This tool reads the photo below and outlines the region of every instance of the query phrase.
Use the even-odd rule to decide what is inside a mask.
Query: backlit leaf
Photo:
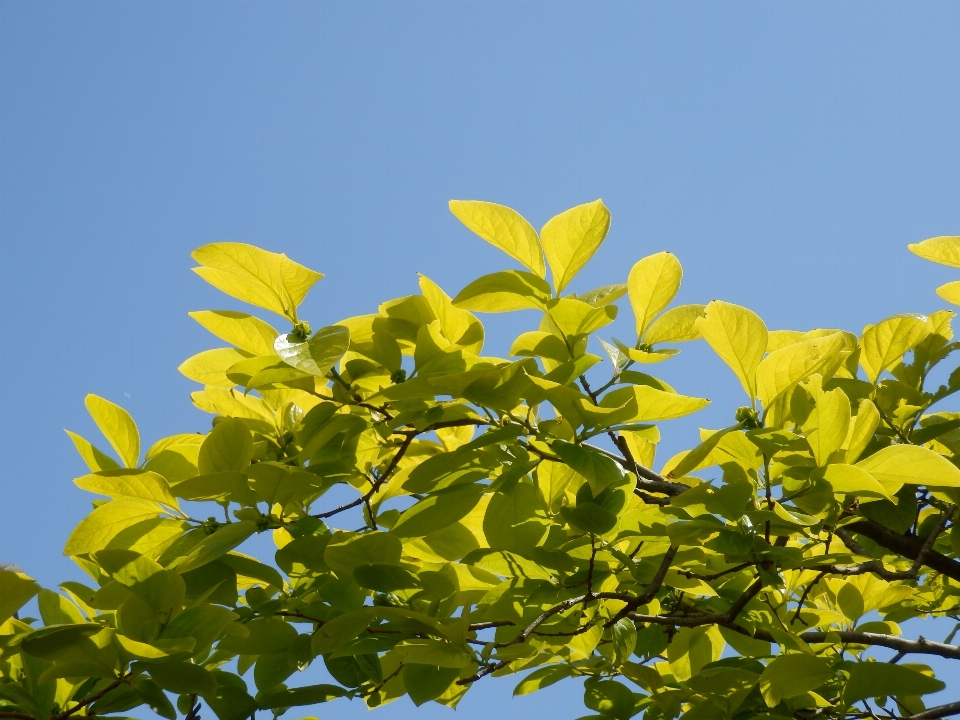
[[[542,250],[536,231],[521,215],[507,207],[488,202],[451,200],[449,204],[450,211],[468,228],[485,240],[519,261],[533,273],[542,278],[546,276]]]
[[[610,224],[610,213],[600,199],[596,201],[575,207],[556,216],[546,223],[540,233],[545,254],[552,273],[554,288],[558,294],[563,290],[595,253],[605,238]]]

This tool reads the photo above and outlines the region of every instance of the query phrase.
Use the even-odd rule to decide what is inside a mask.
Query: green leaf
[[[551,447],[555,454],[577,473],[587,479],[594,497],[598,495],[608,486],[620,483],[623,478],[623,474],[618,466],[611,458],[581,446],[558,440],[552,443]]]
[[[219,348],[202,352],[189,358],[178,367],[179,372],[190,379],[205,385],[230,388],[237,384],[228,377],[228,370],[241,361],[250,358],[250,354],[233,348]]]
[[[891,485],[910,484],[931,487],[960,487],[960,469],[938,453],[923,447],[908,445],[891,445],[855,464],[857,467],[869,473],[878,480],[886,485],[892,493]]]
[[[403,538],[421,537],[445,528],[462,519],[479,503],[484,491],[482,486],[467,484],[440,490],[404,511],[391,530],[392,535]]]
[[[945,284],[937,288],[936,291],[937,295],[951,304],[960,306],[960,281],[954,281]]]
[[[850,704],[867,698],[885,696],[917,696],[941,691],[946,687],[945,683],[903,665],[875,662],[859,662],[850,667],[850,677],[843,691],[843,699],[845,703]]]
[[[642,259],[633,266],[628,277],[629,298],[636,320],[637,337],[642,338],[646,329],[657,315],[669,305],[678,292],[682,277],[682,268],[676,257],[668,252],[660,252]]]
[[[291,334],[280,335],[275,339],[274,349],[278,356],[294,368],[318,377],[324,377],[341,359],[349,347],[350,337],[349,329],[341,324],[322,328],[306,341],[300,341]]]
[[[67,541],[64,551],[65,555],[75,556],[105,548],[118,533],[144,520],[155,518],[162,512],[161,506],[152,501],[133,499],[116,499],[94,509],[73,531]]]
[[[845,464],[830,464],[816,471],[811,475],[812,479],[821,478],[827,481],[836,493],[855,495],[861,495],[867,497],[880,497],[893,501],[891,490],[883,485],[869,473],[857,466]],[[892,492],[896,492],[897,486],[893,486]]]
[[[272,326],[256,317],[245,313],[225,310],[217,311],[198,311],[187,314],[218,338],[256,356],[270,355],[274,353],[273,346],[278,333]]]
[[[116,499],[121,498],[132,498],[156,501],[177,509],[178,503],[171,493],[169,485],[163,477],[151,471],[124,468],[104,471],[83,476],[74,480],[75,484],[82,489]]]
[[[382,564],[399,565],[402,552],[402,542],[393,534],[381,532],[368,533],[360,535],[338,532],[329,541],[324,552],[324,562],[338,572],[353,573],[354,569],[361,565],[370,564]]]
[[[860,341],[861,348],[860,363],[866,373],[870,382],[875,384],[882,372],[892,366],[903,357],[903,355],[915,347],[929,334],[931,328],[927,318],[922,316],[905,314],[891,317],[875,325],[866,326]]]
[[[760,679],[760,685],[762,696],[769,707],[775,707],[784,698],[791,698],[816,689],[831,678],[834,674],[827,662],[822,658],[806,653],[779,655],[764,669]]]
[[[0,570],[0,625],[4,622],[32,598],[40,592],[40,587],[33,579],[22,573],[9,570]]]
[[[246,423],[238,418],[227,418],[216,424],[204,440],[200,448],[198,462],[199,473],[204,474],[223,472],[242,471],[248,467],[253,455],[253,440],[252,435]]]
[[[120,467],[117,462],[101,451],[84,438],[68,430],[65,430],[80,455],[91,471],[95,472],[105,470],[115,469]]]
[[[695,320],[695,327],[714,351],[735,373],[751,401],[757,396],[757,370],[767,346],[767,330],[762,320],[753,312],[745,308],[725,302],[715,300],[706,305],[704,316]]]
[[[940,236],[925,240],[919,243],[907,245],[909,250],[920,257],[934,262],[956,268],[960,268],[960,236]]]
[[[638,698],[624,685],[613,680],[606,680],[596,681],[591,678],[585,684],[584,704],[590,709],[600,713],[605,717],[614,718],[618,720],[629,720],[636,712],[636,702]]]
[[[85,399],[86,408],[103,434],[117,453],[126,467],[135,467],[139,459],[140,445],[140,437],[135,423],[130,415],[124,409],[109,401],[93,394],[88,394]]]
[[[421,586],[417,576],[408,570],[392,564],[382,563],[372,563],[357,566],[354,570],[353,577],[361,587],[387,593],[395,592],[399,590],[415,588]]]
[[[85,622],[85,618],[73,603],[57,593],[43,588],[39,593],[38,604],[41,616],[45,625],[66,624],[80,624]],[[0,617],[3,617],[2,607],[0,609]],[[5,589],[3,595],[5,600],[7,593]],[[0,586],[2,586],[2,580],[0,580]]]
[[[608,231],[610,223],[610,212],[599,200],[575,207],[560,214],[548,221],[541,231],[541,239],[548,263],[551,268],[554,288],[558,294],[563,290],[595,253],[603,241]]]
[[[649,326],[644,336],[644,342],[650,345],[666,342],[681,342],[695,340],[702,337],[696,326],[697,319],[703,316],[706,306],[693,304],[677,306],[666,311]]]
[[[510,491],[494,493],[488,505],[484,516],[483,527],[484,535],[491,548],[522,553],[528,552],[537,546],[548,531],[548,524],[543,520],[544,508],[531,482],[520,482]]]
[[[212,674],[204,668],[189,662],[170,662],[172,663],[154,664],[141,663],[138,667],[146,670],[157,684],[165,690],[180,694],[211,694],[216,691],[217,683]]]
[[[221,242],[206,245],[194,251],[191,256],[202,266],[193,270],[209,283],[232,297],[285,316],[294,323],[298,321],[296,309],[306,296],[310,288],[324,276],[292,261],[285,255],[274,253],[241,243]]]
[[[798,412],[793,412],[794,419],[798,420],[819,466],[824,466],[829,460],[845,457],[846,453],[840,450],[847,438],[851,419],[850,401],[840,388],[826,392],[821,389],[819,378],[815,377],[808,386],[807,390],[814,400],[814,408],[805,418],[798,416]]]
[[[287,689],[271,690],[257,695],[257,702],[260,707],[265,709],[284,708],[295,706],[313,705],[330,701],[348,694],[346,690],[337,686],[326,684],[319,684]]]
[[[206,537],[188,553],[170,563],[168,567],[175,570],[181,574],[202,566],[219,558],[242,543],[257,531],[257,524],[251,521],[242,521],[221,526],[213,534]]]
[[[447,294],[435,283],[427,277],[421,274],[419,284],[423,294],[439,323],[441,332],[446,340],[450,343],[474,354],[479,354],[483,346],[484,336],[483,325],[476,317],[466,310],[455,306]],[[418,350],[421,342],[418,338]],[[430,326],[425,326],[421,331]]]
[[[409,663],[431,665],[443,668],[462,668],[471,662],[472,658],[470,654],[455,644],[430,638],[410,638],[403,641],[396,646],[395,651],[403,656],[405,662]]]
[[[634,415],[618,422],[648,422],[674,419],[688,415],[698,411],[710,404],[710,399],[690,397],[644,385],[634,385],[609,392],[601,401],[601,407],[613,407],[622,405],[632,398],[636,403],[637,409]]]
[[[551,296],[549,285],[541,277],[521,271],[502,271],[481,277],[467,285],[452,301],[455,306],[467,310],[492,313],[526,309],[544,309]]]
[[[403,665],[401,673],[405,690],[415,705],[419,706],[442,695],[459,676],[459,670],[455,668],[446,668],[435,665],[407,663]]]
[[[529,674],[516,686],[513,692],[513,696],[520,696],[530,694],[549,686],[572,675],[572,669],[566,665],[553,665],[540,668]]]
[[[520,215],[508,207],[488,202],[451,200],[449,204],[450,211],[467,227],[482,238],[520,262],[533,273],[541,278],[545,277],[545,269],[540,241],[534,228]]]

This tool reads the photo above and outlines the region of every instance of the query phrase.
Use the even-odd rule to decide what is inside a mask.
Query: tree
[[[238,243],[209,244],[193,252],[197,274],[226,294],[286,318],[291,328],[284,335],[256,316],[230,311],[197,311],[190,316],[228,345],[189,358],[179,370],[204,386],[191,399],[214,418],[209,433],[164,437],[141,456],[138,429],[126,410],[92,394],[85,404],[117,456],[69,434],[90,471],[74,482],[102,499],[70,535],[65,551],[91,578],[49,591],[16,569],[0,570],[0,718],[115,717],[145,704],[164,717],[198,718],[203,703],[221,720],[235,720],[347,698],[377,707],[406,694],[418,705],[433,700],[452,707],[487,675],[521,674],[515,694],[528,694],[567,678],[586,677],[584,702],[594,718],[841,718],[864,717],[944,717],[959,704],[925,710],[922,697],[945,687],[921,661],[929,655],[960,660],[960,645],[903,636],[899,623],[922,616],[960,617],[960,413],[934,407],[960,390],[960,367],[936,390],[925,386],[953,350],[950,311],[893,316],[856,334],[839,330],[769,331],[751,310],[724,302],[669,307],[681,283],[681,263],[666,251],[639,260],[625,282],[576,295],[563,292],[605,239],[611,215],[600,201],[571,208],[537,231],[515,211],[492,203],[453,201],[450,209],[467,227],[524,266],[478,278],[452,299],[430,278],[420,277],[421,294],[383,302],[377,311],[313,331],[296,309],[321,275],[275,253]],[[700,431],[700,444],[653,469],[661,421],[696,413],[709,401],[683,395],[644,370],[677,354],[675,344],[703,339],[731,369],[747,395],[726,428]],[[509,360],[483,356],[484,327],[474,314],[537,310],[540,325],[514,340]],[[938,237],[910,247],[919,256],[960,268],[960,237]],[[600,339],[626,297],[636,320],[636,340]],[[245,540],[270,532],[277,546],[273,565],[242,552]],[[337,684],[299,685],[295,672],[320,661]],[[36,595],[42,622],[14,614]],[[337,485],[354,497],[337,507],[326,494]],[[939,289],[942,298],[960,305],[956,281]]]

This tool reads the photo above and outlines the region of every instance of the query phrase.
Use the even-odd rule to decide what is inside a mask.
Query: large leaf
[[[519,261],[533,273],[542,278],[546,277],[542,251],[536,231],[523,217],[510,208],[489,202],[452,200],[448,203],[450,211],[468,228],[485,240]]]
[[[946,687],[945,683],[905,666],[890,663],[876,662],[858,662],[851,667],[849,679],[843,691],[843,701],[849,704],[872,697],[886,696],[917,696],[941,691]]]
[[[595,253],[605,238],[610,224],[610,212],[599,200],[575,207],[556,216],[547,222],[541,231],[541,239],[548,263],[551,268],[554,288],[558,294],[563,290]]]
[[[485,489],[481,486],[469,484],[441,490],[417,503],[401,514],[391,531],[395,535],[402,538],[419,537],[441,530],[464,518],[479,502]]]
[[[323,275],[298,264],[283,255],[260,249],[243,243],[221,242],[206,245],[194,251],[191,256],[202,266],[193,270],[208,282],[230,296],[285,316],[293,322],[297,322],[297,306],[303,301],[310,289]]]
[[[544,309],[551,296],[549,286],[541,277],[521,271],[502,271],[480,277],[467,285],[452,301],[455,306],[472,311],[494,313],[525,309]]]
[[[250,353],[232,348],[219,348],[204,351],[187,359],[177,369],[188,378],[205,385],[221,387],[234,387],[237,383],[228,378],[227,372],[231,367],[244,360],[250,358]]]
[[[865,328],[860,344],[861,348],[860,363],[866,372],[870,382],[875,383],[883,371],[892,366],[901,359],[903,355],[918,345],[930,333],[930,326],[926,317],[915,315],[897,315]]]
[[[22,573],[10,570],[0,570],[0,624],[3,623],[40,591],[40,587],[33,579]]]
[[[447,341],[472,353],[479,354],[483,346],[484,336],[484,330],[482,324],[476,317],[466,310],[456,306],[445,292],[435,283],[426,276],[421,275],[419,284],[422,292],[438,321],[442,332]]]
[[[102,549],[121,531],[144,520],[157,517],[163,510],[156,502],[134,499],[116,499],[99,506],[92,512],[73,530],[66,543],[64,554],[74,556]]]
[[[82,489],[113,498],[135,498],[160,502],[174,508],[178,507],[176,499],[172,496],[168,482],[161,476],[153,472],[134,469],[118,469],[91,474],[75,479],[75,484]]]
[[[97,395],[90,394],[85,397],[85,404],[88,411],[100,430],[117,453],[126,467],[135,467],[139,459],[140,445],[140,439],[137,427],[129,413],[117,405]]]
[[[891,445],[856,463],[857,467],[869,473],[882,482],[893,484],[903,484],[922,485],[930,487],[960,487],[960,469],[939,454],[924,447],[909,445]]]
[[[767,330],[762,320],[754,313],[746,308],[721,301],[714,300],[705,307],[704,316],[697,319],[694,324],[708,344],[735,373],[751,401],[757,396],[757,370],[767,346]]]
[[[934,262],[952,267],[960,268],[960,236],[940,236],[925,240],[919,243],[907,245],[909,250],[920,257]]]
[[[791,698],[816,689],[834,675],[825,659],[806,653],[797,653],[775,657],[762,673],[760,681],[761,693],[768,706],[774,707],[784,698]]]
[[[642,259],[633,266],[628,277],[628,288],[630,301],[636,320],[636,329],[638,338],[642,337],[645,331],[654,318],[671,302],[678,292],[682,277],[682,268],[675,256],[668,252],[660,252]]]
[[[696,326],[697,319],[703,316],[706,306],[694,304],[677,306],[666,311],[651,324],[644,335],[644,342],[650,345],[666,342],[681,342],[695,340],[702,337]]]
[[[188,553],[170,563],[169,567],[180,573],[184,573],[203,566],[219,558],[242,543],[257,531],[257,525],[251,521],[242,521],[221,526],[213,534],[206,537]]]
[[[764,408],[768,410],[779,397],[796,384],[830,363],[844,346],[844,339],[840,332],[825,337],[812,339],[789,345],[771,353],[760,362],[756,371],[757,394]]]

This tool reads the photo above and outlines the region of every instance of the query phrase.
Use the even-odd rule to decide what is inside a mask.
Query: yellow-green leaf
[[[629,298],[635,317],[638,338],[642,337],[644,332],[653,320],[675,297],[680,287],[682,276],[682,267],[676,257],[668,252],[660,252],[639,260],[631,270],[628,277]]]
[[[525,309],[543,309],[551,297],[549,285],[541,277],[521,271],[502,271],[481,277],[467,285],[452,301],[456,307],[473,311],[494,313]]]
[[[605,408],[622,406],[631,398],[635,400],[637,407],[636,416],[629,418],[629,422],[646,422],[673,419],[694,413],[710,404],[710,400],[682,395],[657,389],[646,385],[633,385],[607,393],[601,401],[601,406]]]
[[[193,270],[208,282],[230,296],[285,316],[293,322],[297,322],[296,308],[303,300],[312,286],[323,276],[289,259],[286,255],[275,253],[241,243],[221,242],[206,245],[194,251],[191,256],[202,266]]]
[[[11,570],[0,570],[0,624],[3,623],[40,591],[40,586],[31,578],[25,574]]]
[[[756,384],[758,396],[764,408],[768,409],[786,391],[830,362],[844,346],[843,336],[839,332],[825,337],[812,339],[789,345],[771,353],[760,362],[756,371]]]
[[[943,299],[952,304],[960,306],[960,280],[951,282],[945,284],[936,289],[937,294]]]
[[[554,287],[558,295],[595,253],[603,241],[608,231],[610,223],[610,212],[599,199],[595,201],[575,207],[556,216],[547,222],[541,230],[541,239],[548,263],[551,269]]]
[[[450,200],[449,205],[450,211],[467,227],[482,238],[520,262],[533,273],[543,279],[546,275],[541,246],[535,229],[517,212],[507,207],[489,202]]]
[[[232,348],[219,348],[204,351],[189,358],[180,365],[178,369],[184,376],[201,384],[219,387],[233,387],[237,384],[227,377],[227,371],[235,364],[251,357],[250,353]],[[276,356],[272,359],[276,362]]]
[[[836,493],[882,498],[893,501],[892,494],[898,490],[901,483],[895,483],[888,489],[869,473],[857,466],[845,464],[830,464],[816,471],[813,477],[819,477],[827,481]]]
[[[872,697],[907,696],[917,696],[941,691],[946,687],[944,683],[909,667],[883,662],[857,662],[850,669],[850,676],[843,692],[843,701],[849,704]]]
[[[960,236],[940,236],[925,240],[919,243],[908,245],[908,249],[918,256],[933,262],[953,267],[960,268]]]
[[[140,439],[137,427],[129,413],[117,405],[97,395],[90,394],[85,397],[86,408],[103,434],[117,453],[126,467],[135,467],[139,458],[140,446]]]
[[[452,301],[440,287],[426,276],[420,275],[420,283],[421,290],[439,322],[442,333],[449,342],[475,354],[479,354],[483,346],[484,330],[481,322],[471,313],[454,305]]]
[[[697,304],[676,306],[660,315],[649,327],[643,338],[645,343],[651,345],[666,342],[681,342],[695,340],[702,337],[696,326],[697,318],[702,317],[705,311],[705,306]]]
[[[760,685],[762,695],[768,706],[773,707],[779,704],[781,699],[794,697],[816,689],[834,675],[825,659],[806,653],[777,656],[765,669],[761,676]]]
[[[217,311],[198,311],[187,314],[215,336],[243,350],[256,355],[270,355],[274,352],[273,345],[278,333],[272,326],[256,317],[245,313],[225,310]]]
[[[64,551],[65,555],[73,556],[96,551],[105,548],[114,537],[123,530],[141,521],[157,517],[162,511],[161,506],[152,501],[137,499],[117,499],[106,503],[93,510],[73,531],[67,541]]]
[[[846,448],[846,462],[852,463],[857,461],[872,439],[880,420],[879,412],[873,402],[868,399],[864,399],[860,403],[857,414],[853,420],[850,428],[849,435],[844,444]]]
[[[826,464],[834,453],[839,451],[847,437],[851,419],[850,403],[846,395],[839,388],[828,391],[821,390],[819,376],[814,376],[807,389],[814,400],[814,408],[801,424],[805,436],[812,449],[818,465],[822,466]]]
[[[118,469],[100,472],[83,476],[74,480],[75,484],[82,489],[113,498],[131,498],[149,500],[163,503],[170,507],[178,507],[177,501],[171,494],[168,482],[161,476],[154,472],[135,469]]]
[[[909,445],[891,445],[857,463],[856,466],[866,471],[883,483],[921,485],[929,487],[960,487],[960,469],[938,453],[924,447]]]
[[[76,448],[78,452],[91,471],[95,472],[103,470],[114,469],[120,467],[117,462],[94,446],[84,438],[68,430],[65,430]]]
[[[767,330],[762,320],[753,312],[743,307],[721,301],[714,300],[706,306],[704,316],[697,319],[694,324],[708,344],[735,373],[752,402],[757,394],[757,370],[767,346]]]
[[[891,317],[865,329],[860,341],[861,347],[860,363],[866,372],[870,382],[875,383],[881,373],[901,359],[903,355],[915,347],[929,334],[930,328],[927,317],[905,314]]]
[[[203,474],[244,470],[249,464],[253,455],[253,441],[252,434],[243,420],[236,418],[228,418],[217,424],[204,440],[200,448],[198,463],[199,472]]]

